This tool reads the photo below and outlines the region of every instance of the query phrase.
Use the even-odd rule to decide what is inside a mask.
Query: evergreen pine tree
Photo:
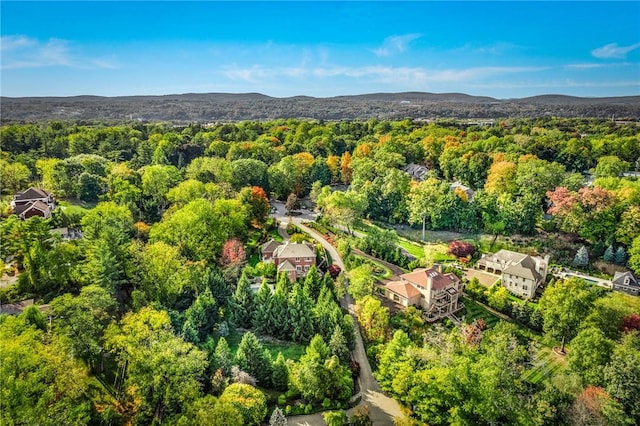
[[[574,258],[573,265],[577,267],[584,267],[588,265],[589,263],[589,258],[587,250],[585,246],[583,244],[577,252]]]
[[[269,426],[286,426],[287,424],[287,420],[282,411],[279,407],[276,407],[272,413],[272,414],[269,421]]]
[[[289,316],[288,300],[281,286],[277,287],[270,304],[268,311],[267,326],[269,334],[281,339],[290,339],[292,320]]]
[[[234,361],[234,358],[227,341],[224,337],[220,337],[218,341],[213,355],[212,363],[212,369],[220,369],[224,375],[229,375]]]
[[[614,250],[612,245],[609,245],[605,251],[603,255],[603,260],[607,262],[613,262],[614,260]]]
[[[236,325],[242,328],[248,328],[251,326],[254,313],[257,307],[257,301],[254,300],[254,295],[251,289],[249,280],[243,272],[238,282],[237,287],[231,299],[231,315]]]
[[[253,333],[247,331],[244,335],[238,347],[236,354],[236,358],[241,369],[257,379],[261,386],[268,387],[271,385],[271,359],[268,352]]]
[[[305,290],[302,289],[300,285],[296,283],[290,296],[288,307],[288,318],[291,333],[290,338],[294,341],[304,343],[308,342],[315,333],[314,332],[313,301]]]
[[[620,265],[624,265],[626,260],[626,253],[625,249],[621,246],[619,246],[615,253],[614,258],[614,260],[615,264]]]
[[[332,334],[328,345],[330,354],[337,356],[339,360],[343,363],[348,363],[351,357],[350,352],[347,346],[347,343],[340,325],[336,325]]]
[[[264,280],[255,298],[254,308],[252,320],[252,324],[255,331],[259,333],[264,333],[266,334],[270,332],[268,323],[269,321],[270,310],[272,302],[272,295],[271,290]]]
[[[320,293],[321,288],[322,284],[322,278],[319,273],[316,266],[312,265],[309,269],[305,278],[304,283],[304,287],[305,289],[313,300],[316,301]]]
[[[275,389],[281,391],[286,391],[288,387],[289,379],[289,370],[287,365],[286,360],[283,355],[279,352],[277,357],[272,366],[272,384]]]

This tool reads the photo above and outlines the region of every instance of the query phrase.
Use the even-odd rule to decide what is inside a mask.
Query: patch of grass
[[[297,362],[301,356],[305,353],[306,346],[292,342],[281,341],[268,336],[263,336],[257,335],[258,338],[266,349],[270,352],[272,358],[274,361],[280,351],[286,359],[291,359]],[[227,336],[226,339],[229,345],[231,351],[235,356],[235,354],[245,332],[235,332]]]
[[[456,261],[456,257],[449,254],[448,251],[448,245],[443,243],[428,243],[430,244],[425,244],[423,249],[424,255],[428,263],[444,263]]]
[[[552,349],[533,341],[531,345],[532,353],[531,367],[525,374],[525,379],[534,384],[542,382],[563,371],[566,367],[566,359],[563,357],[554,353]]]
[[[399,245],[410,254],[418,259],[425,258],[425,247],[421,244],[412,242],[406,239],[400,238],[399,241]]]
[[[373,275],[377,279],[389,279],[393,274],[391,270],[385,266],[380,263],[374,261],[370,259],[359,256],[354,254],[353,256],[362,260],[358,264],[368,264],[371,266]]]
[[[501,319],[492,313],[487,310],[482,306],[476,302],[468,298],[463,298],[463,302],[465,306],[464,310],[462,314],[457,316],[462,317],[465,322],[470,323],[477,319],[481,318],[485,321],[486,325],[490,328],[496,325]]]

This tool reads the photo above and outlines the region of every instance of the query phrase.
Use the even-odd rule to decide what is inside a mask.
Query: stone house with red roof
[[[463,308],[459,298],[462,293],[462,284],[459,278],[453,273],[445,274],[433,268],[427,269],[422,268],[406,274],[401,275],[399,281],[393,281],[386,284],[386,297],[403,306],[417,306],[423,308],[425,318],[429,321],[435,321],[445,317]]]
[[[24,220],[34,216],[39,216],[45,218],[49,218],[55,207],[55,200],[52,194],[40,188],[31,187],[26,190],[15,194],[11,202],[11,206],[14,213]]]
[[[261,247],[262,262],[274,262],[278,272],[286,272],[291,280],[294,281],[305,276],[312,265],[316,265],[316,253],[315,246],[310,243],[293,243],[289,241],[285,243],[279,243],[274,240],[270,240]]]

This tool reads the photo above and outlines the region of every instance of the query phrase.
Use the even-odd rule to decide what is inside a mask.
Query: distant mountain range
[[[97,96],[0,98],[0,115],[3,122],[56,120],[165,121],[178,123],[193,122],[210,122],[288,118],[304,118],[328,120],[377,118],[382,119],[420,119],[455,118],[495,119],[511,117],[528,117],[532,118],[548,116],[573,117],[595,117],[640,120],[640,96],[585,98],[551,94],[518,99],[500,99],[456,93],[439,94],[420,92],[380,93],[322,98],[303,96],[276,98],[257,93],[236,94],[220,93],[108,97]]]

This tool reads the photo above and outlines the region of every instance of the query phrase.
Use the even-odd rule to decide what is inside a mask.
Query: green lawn
[[[372,272],[376,279],[389,279],[393,274],[391,270],[385,266],[380,263],[364,257],[360,256],[354,254],[353,256],[362,259],[362,263],[369,264],[372,268]]]
[[[467,298],[463,298],[463,302],[465,306],[465,309],[458,316],[468,323],[471,323],[475,320],[481,318],[483,319],[489,328],[495,326],[501,319],[492,313],[487,310],[482,306],[476,302],[471,299]]]
[[[291,342],[280,341],[267,336],[257,336],[263,345],[270,353],[274,361],[280,351],[286,359],[291,359],[297,361],[304,354],[306,347],[303,345]],[[226,337],[229,346],[232,353],[235,354],[244,333],[239,332],[235,332]]]
[[[566,365],[566,359],[563,357],[554,353],[551,348],[542,345],[536,342],[531,342],[531,347],[533,351],[533,354],[531,362],[532,366],[525,374],[525,379],[534,384],[536,384],[548,379],[564,370]]]

